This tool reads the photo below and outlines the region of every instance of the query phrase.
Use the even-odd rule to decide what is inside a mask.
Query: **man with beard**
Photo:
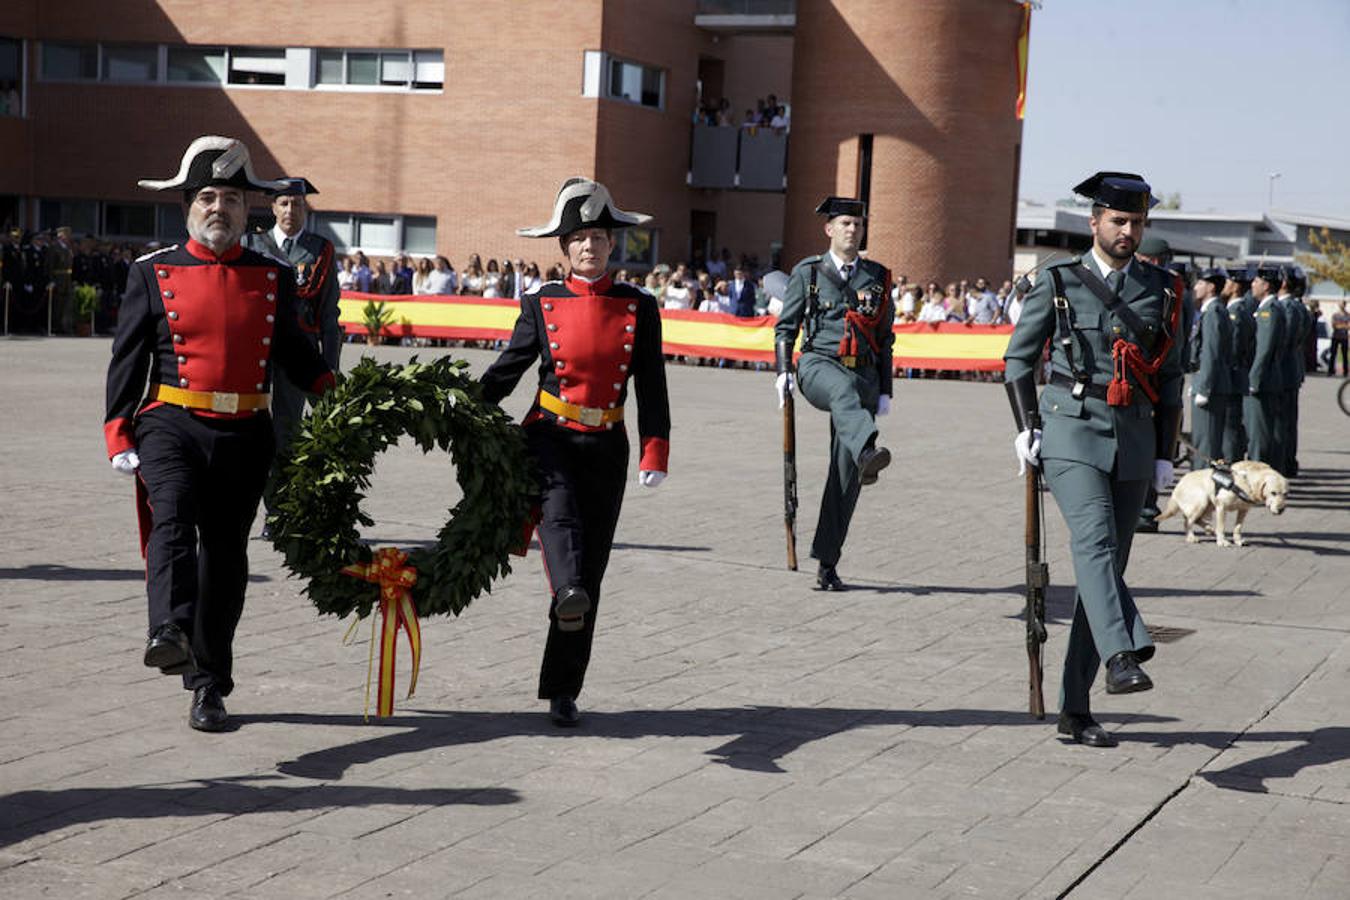
[[[1046,267],[1028,296],[1005,353],[1007,388],[1018,432],[1013,446],[1020,466],[1039,466],[1069,529],[1077,592],[1062,679],[1058,730],[1076,742],[1097,747],[1115,746],[1116,740],[1090,716],[1089,690],[1104,659],[1108,695],[1146,691],[1154,686],[1139,664],[1154,656],[1154,646],[1123,576],[1147,487],[1166,489],[1173,480],[1173,450],[1180,418],[1182,372],[1179,341],[1180,307],[1171,273],[1135,258],[1149,209],[1157,202],[1140,175],[1101,171],[1073,189],[1091,200],[1092,248],[1082,256]],[[1034,378],[1046,342],[1052,340],[1052,375],[1038,402]]]
[[[293,270],[278,261],[240,246],[247,215],[246,190],[274,190],[281,185],[255,178],[246,146],[234,139],[204,135],[189,145],[174,179],[138,182],[145,189],[183,191],[189,241],[142,256],[131,266],[107,378],[106,445],[114,470],[136,477],[149,610],[149,632],[143,663],[166,674],[181,674],[185,688],[194,692],[188,724],[198,731],[223,731],[229,726],[223,700],[232,690],[232,640],[243,606],[248,571],[247,539],[272,459],[274,438],[268,406],[274,364],[284,367],[287,377],[317,393],[332,385],[335,378],[297,324]]]
[[[873,484],[892,458],[888,449],[877,445],[876,417],[889,413],[892,393],[892,328],[891,273],[884,265],[858,256],[866,225],[866,205],[857,199],[828,197],[815,210],[826,217],[824,232],[831,242],[826,253],[805,258],[795,266],[789,278],[775,335],[779,407],[799,381],[803,396],[816,408],[831,414],[831,462],[810,555],[818,560],[817,587],[828,592],[847,589],[835,570],[862,485]],[[799,330],[804,331],[795,376],[793,370],[793,354]]]
[[[280,259],[294,268],[297,286],[297,311],[300,327],[334,372],[338,371],[343,332],[339,323],[339,290],[335,249],[332,242],[306,227],[309,210],[307,197],[319,192],[306,178],[280,178],[283,187],[273,196],[272,209],[276,222],[272,230],[248,235],[244,246]],[[283,373],[274,380],[271,407],[278,461],[285,454],[299,428],[304,411],[307,386],[294,384]],[[264,524],[262,537],[269,537],[268,527]],[[272,481],[279,474],[274,470]]]

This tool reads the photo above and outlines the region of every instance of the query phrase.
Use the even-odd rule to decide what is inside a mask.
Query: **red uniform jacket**
[[[662,350],[661,321],[654,297],[628,284],[614,284],[607,275],[593,284],[574,277],[547,283],[521,299],[521,310],[508,346],[482,377],[485,398],[496,403],[510,393],[533,362],[539,359],[539,388],[568,403],[590,408],[609,409],[624,407],[630,376],[636,388],[638,430],[641,442],[640,470],[668,472],[670,416]],[[539,407],[537,399],[524,423],[543,420],[577,431],[603,431],[610,425],[587,425],[571,419],[560,421],[556,415]]]
[[[142,408],[148,382],[196,391],[256,394],[270,390],[273,361],[283,366],[291,380],[318,393],[333,383],[333,374],[297,324],[294,271],[273,259],[237,245],[218,257],[203,245],[191,240],[141,257],[131,266],[120,310],[107,381],[105,436],[109,457],[134,447],[133,417]],[[194,409],[193,414],[205,417],[248,416],[251,410],[230,414]]]

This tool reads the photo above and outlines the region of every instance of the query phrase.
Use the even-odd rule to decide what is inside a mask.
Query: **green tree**
[[[1335,283],[1344,291],[1350,292],[1350,245],[1338,241],[1333,238],[1329,229],[1325,227],[1319,230],[1310,230],[1309,239],[1315,253],[1311,254],[1299,254],[1296,259],[1309,276],[1309,282],[1328,281]]]

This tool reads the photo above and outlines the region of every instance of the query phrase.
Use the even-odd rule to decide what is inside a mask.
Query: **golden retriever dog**
[[[1158,517],[1160,521],[1181,513],[1186,521],[1186,541],[1193,544],[1201,541],[1195,529],[1199,526],[1209,529],[1207,519],[1213,514],[1213,529],[1219,546],[1244,545],[1242,530],[1247,513],[1253,505],[1263,505],[1276,515],[1280,515],[1284,509],[1288,487],[1286,479],[1267,464],[1253,461],[1240,461],[1231,466],[1232,489],[1216,483],[1213,469],[1207,468],[1187,473],[1174,487],[1165,509]],[[1234,510],[1236,517],[1231,543],[1225,535],[1226,515]]]

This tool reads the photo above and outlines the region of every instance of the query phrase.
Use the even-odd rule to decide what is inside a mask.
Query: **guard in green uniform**
[[[1280,270],[1281,283],[1276,302],[1284,314],[1286,331],[1286,353],[1283,369],[1286,387],[1283,400],[1278,410],[1278,418],[1281,434],[1281,464],[1275,467],[1289,479],[1298,475],[1297,461],[1299,396],[1305,377],[1305,346],[1314,324],[1310,313],[1300,297],[1306,283],[1302,270],[1295,266],[1283,266]]]
[[[56,239],[48,245],[45,260],[49,288],[52,295],[53,315],[53,333],[67,335],[75,333],[76,312],[72,277],[74,251],[71,241],[71,229],[67,226],[59,226],[55,231]]]
[[[1083,255],[1045,268],[1028,297],[1005,354],[1006,384],[1018,431],[1014,446],[1021,465],[1039,466],[1069,529],[1077,593],[1061,687],[1058,730],[1081,744],[1113,747],[1117,741],[1090,716],[1089,690],[1104,659],[1107,694],[1148,691],[1153,683],[1139,665],[1154,656],[1154,646],[1123,576],[1147,487],[1165,490],[1173,480],[1173,452],[1181,413],[1182,365],[1178,335],[1182,316],[1172,273],[1135,258],[1149,209],[1157,202],[1140,175],[1101,171],[1073,189],[1091,200],[1092,249]],[[1038,402],[1034,378],[1046,341],[1052,341],[1052,375]]]
[[[805,258],[795,266],[789,278],[775,334],[779,406],[798,383],[808,402],[831,415],[831,461],[811,553],[819,562],[818,585],[822,590],[845,590],[836,568],[861,486],[873,483],[891,459],[888,449],[877,446],[876,416],[889,413],[892,390],[892,332],[891,273],[885,266],[859,256],[866,220],[865,203],[855,199],[828,197],[815,210],[826,217],[824,231],[831,241],[827,253]],[[799,331],[803,331],[800,359],[793,377],[793,351]]]
[[[1285,385],[1282,368],[1282,357],[1287,347],[1284,315],[1275,302],[1275,292],[1281,280],[1278,267],[1261,265],[1252,282],[1252,298],[1256,301],[1255,320],[1255,346],[1252,365],[1248,377],[1248,394],[1244,407],[1244,416],[1248,437],[1247,458],[1276,466],[1281,462],[1281,447],[1277,425],[1280,405],[1283,401]]]
[[[1229,270],[1223,293],[1232,331],[1232,348],[1230,358],[1230,385],[1233,393],[1228,399],[1228,407],[1224,422],[1223,449],[1222,457],[1230,463],[1245,459],[1248,441],[1244,420],[1244,405],[1248,392],[1248,378],[1255,350],[1255,320],[1245,301],[1250,278],[1245,269]]]
[[[1227,273],[1221,268],[1202,271],[1193,289],[1196,301],[1200,304],[1200,314],[1187,347],[1188,370],[1192,373],[1192,444],[1196,451],[1191,463],[1193,469],[1208,468],[1213,460],[1224,460],[1223,442],[1226,417],[1233,391],[1231,382],[1232,324],[1226,307],[1219,294],[1227,282]]]

